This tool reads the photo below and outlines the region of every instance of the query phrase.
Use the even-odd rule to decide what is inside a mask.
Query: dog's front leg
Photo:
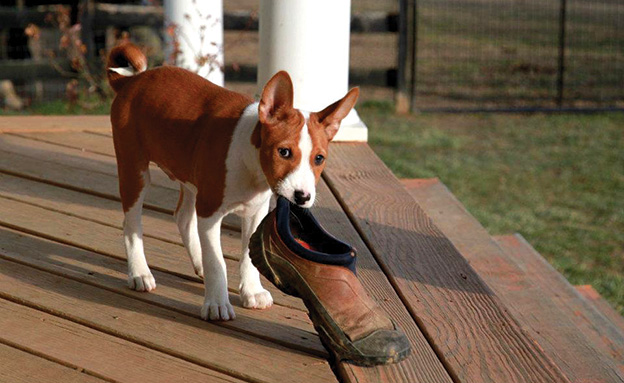
[[[223,217],[223,215],[216,213],[211,216],[206,218],[198,217],[198,229],[202,253],[202,261],[204,272],[204,278],[205,292],[204,303],[201,310],[201,317],[205,320],[230,320],[235,318],[234,310],[229,301],[227,281],[226,265],[223,257],[220,240],[220,228]]]
[[[264,309],[270,307],[273,302],[271,294],[262,287],[258,270],[252,263],[249,256],[249,246],[250,238],[255,231],[262,220],[268,214],[269,203],[268,199],[258,210],[253,216],[247,217],[243,217],[242,224],[242,257],[239,264],[241,280],[239,288],[243,306],[247,308]]]

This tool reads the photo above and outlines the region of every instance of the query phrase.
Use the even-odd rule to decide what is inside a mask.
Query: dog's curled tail
[[[130,43],[125,43],[112,49],[109,55],[107,65],[107,74],[109,83],[115,92],[119,92],[128,78],[146,70],[147,66],[147,59],[144,53],[136,46]]]

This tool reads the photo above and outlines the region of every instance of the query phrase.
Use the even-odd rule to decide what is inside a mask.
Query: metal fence
[[[399,58],[399,108],[418,110],[436,110],[503,109],[518,110],[549,109],[624,109],[624,0],[401,0]]]
[[[351,22],[352,32],[363,34],[398,34],[398,49],[393,42],[383,52],[388,58],[398,51],[398,61],[390,67],[351,68],[350,75],[353,85],[397,87],[397,109],[461,111],[482,110],[577,110],[624,109],[624,0],[399,0],[400,12],[353,13]],[[49,100],[64,97],[66,81],[46,61],[35,61],[31,58],[23,30],[30,22],[43,26],[48,11],[46,6],[18,8],[6,6],[0,5],[0,77],[14,80],[19,93],[28,98],[35,93],[45,94]],[[93,42],[92,53],[103,47],[107,28],[111,26],[130,27],[142,24],[159,30],[163,24],[162,8],[100,3],[92,0],[81,0],[94,6],[93,22],[83,25],[83,33],[93,27],[93,33],[85,41]],[[256,31],[258,21],[252,12],[225,13],[225,30]],[[226,78],[231,81],[255,82],[256,64],[245,65],[226,65]],[[57,40],[45,45],[58,46]]]

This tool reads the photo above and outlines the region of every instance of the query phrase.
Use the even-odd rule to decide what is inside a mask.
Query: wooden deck
[[[332,144],[328,166],[319,185],[319,197],[314,213],[329,231],[358,248],[358,275],[367,289],[410,338],[413,353],[407,360],[395,365],[367,368],[341,363],[332,367],[300,300],[282,294],[265,281],[277,304],[269,310],[257,311],[240,308],[238,293],[239,222],[233,218],[225,221],[222,242],[228,265],[228,283],[238,318],[231,322],[209,323],[198,318],[204,290],[186,256],[171,213],[177,202],[177,187],[155,167],[152,173],[153,184],[146,199],[144,226],[146,254],[159,287],[151,294],[128,290],[121,226],[123,217],[118,199],[116,168],[108,117],[0,117],[0,382],[200,382],[448,382],[624,382],[624,321],[590,287],[573,288],[518,235],[492,238],[438,180],[398,181],[366,144]]]

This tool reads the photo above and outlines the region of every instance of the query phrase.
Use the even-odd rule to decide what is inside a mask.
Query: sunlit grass
[[[382,103],[363,104],[358,111],[369,127],[370,144],[397,176],[410,178],[439,177],[489,231],[492,235],[519,232],[547,259],[574,284],[591,284],[622,313],[624,313],[624,113],[581,115],[576,114],[524,115],[505,114],[461,115],[427,114],[401,118],[390,113],[391,107]]]

